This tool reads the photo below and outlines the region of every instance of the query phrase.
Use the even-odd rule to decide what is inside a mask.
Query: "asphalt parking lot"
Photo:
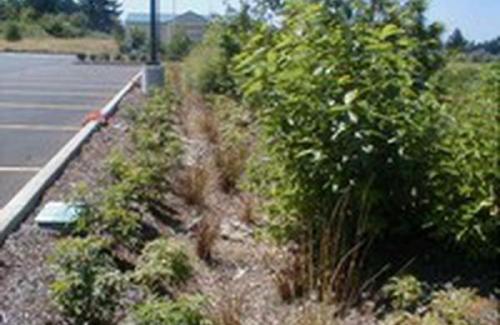
[[[0,209],[76,134],[88,113],[102,108],[140,69],[136,66],[104,65],[86,65],[78,64],[74,56],[56,56],[0,53]]]

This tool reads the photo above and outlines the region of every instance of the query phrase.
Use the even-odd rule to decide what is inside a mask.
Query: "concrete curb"
[[[18,227],[24,220],[29,213],[35,208],[44,192],[57,178],[67,164],[75,155],[82,146],[98,128],[100,123],[97,121],[91,121],[84,126],[28,183],[10,200],[0,212],[0,247],[8,236],[8,235]],[[142,71],[132,78],[130,82],[117,94],[113,98],[107,105],[102,108],[100,112],[103,117],[110,117],[116,110],[118,104],[140,79],[142,75]]]

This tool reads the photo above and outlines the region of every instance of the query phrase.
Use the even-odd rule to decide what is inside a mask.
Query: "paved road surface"
[[[83,120],[88,113],[101,108],[139,71],[139,67],[104,65],[79,65],[73,56],[54,56],[0,53],[0,209],[21,189],[80,128]]]

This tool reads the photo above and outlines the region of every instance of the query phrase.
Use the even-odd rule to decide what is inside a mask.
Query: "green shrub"
[[[148,154],[137,155],[137,159],[141,165],[152,170],[152,174],[160,177],[163,182],[159,180],[157,184],[165,184],[169,170],[178,163],[182,147],[179,135],[176,129],[177,119],[177,115],[176,111],[179,104],[177,99],[174,94],[168,91],[164,91],[156,94],[148,103],[145,108],[131,115],[132,122],[135,126],[131,132],[132,141],[138,152]]]
[[[109,62],[111,59],[111,55],[108,53],[104,53],[100,55],[100,59],[104,62]]]
[[[10,22],[6,24],[4,31],[4,36],[5,40],[11,42],[20,41],[22,38],[22,34],[19,25],[13,22]]]
[[[137,27],[133,27],[126,33],[124,38],[119,38],[118,41],[120,41],[119,46],[122,53],[142,52],[146,51],[147,41],[147,34],[145,30]]]
[[[208,29],[202,42],[193,48],[185,61],[185,78],[188,85],[202,93],[213,93],[222,92],[232,87],[233,83],[228,73],[227,66],[227,62],[224,57],[222,49],[218,45],[220,35],[218,34],[223,27],[215,24]]]
[[[136,62],[138,58],[136,54],[134,53],[130,53],[129,55],[128,53],[128,58],[130,62]]]
[[[299,1],[292,4],[285,12],[284,27],[276,31],[266,27],[260,28],[238,59],[237,71],[245,98],[259,109],[270,160],[263,163],[274,165],[282,178],[277,180],[273,197],[277,203],[270,212],[285,218],[278,223],[285,227],[312,225],[315,229],[329,219],[339,198],[349,190],[353,202],[361,201],[368,186],[367,205],[372,206],[368,229],[373,233],[407,233],[423,224],[423,215],[428,209],[430,192],[429,172],[439,157],[437,146],[431,145],[441,140],[442,108],[429,81],[440,61],[439,27],[434,25],[424,26],[417,18],[423,11],[423,7],[401,6],[398,1],[388,1],[387,5],[395,15],[387,15],[377,11],[377,22],[370,22],[371,9],[358,1],[350,5],[358,17],[350,18],[321,4],[306,4]]]
[[[40,24],[46,33],[52,36],[59,38],[71,38],[80,37],[85,34],[85,30],[79,25],[77,20],[68,15],[45,15],[40,19]]]
[[[259,23],[251,19],[248,6],[244,6],[240,12],[226,17],[211,24],[206,32],[202,41],[193,48],[185,61],[185,77],[187,84],[202,93],[206,94],[210,93],[221,94],[235,95],[237,91],[234,79],[230,70],[230,64],[233,57],[240,53],[241,49],[250,37],[252,31],[259,26]]]
[[[184,248],[176,243],[165,239],[158,239],[146,245],[139,260],[133,277],[136,282],[144,285],[155,293],[161,293],[181,284],[190,278],[192,274],[192,267],[190,263],[189,256],[184,252]]]
[[[142,182],[147,182],[147,176],[144,176],[141,169],[126,163],[124,160],[120,160],[122,164],[131,168],[127,170],[127,178],[121,179],[112,174],[115,178],[113,179],[111,184],[103,184],[102,188],[92,201],[87,204],[87,208],[83,216],[79,220],[76,229],[76,233],[91,234],[110,237],[113,244],[122,244],[131,249],[135,250],[142,247],[143,241],[141,230],[142,212],[136,208],[137,204],[141,201],[139,190],[142,186]],[[118,164],[116,161],[120,156],[116,154],[111,156],[109,165],[113,163]],[[88,199],[81,199],[79,201],[86,202]],[[114,173],[119,173],[115,169]]]
[[[385,296],[390,300],[391,304],[394,309],[413,309],[417,307],[423,295],[423,287],[419,280],[413,276],[409,275],[401,277],[395,277],[390,279],[388,284],[386,284],[382,289]]]
[[[166,59],[176,61],[183,59],[191,50],[193,45],[193,41],[187,35],[184,30],[180,29],[180,30],[175,31],[171,39],[167,44],[165,49],[166,55]]]
[[[158,299],[152,299],[137,306],[133,313],[132,319],[133,319],[136,325],[210,325],[210,323],[202,314],[201,309],[203,300],[199,297],[195,296],[196,297],[183,298],[177,301],[165,301]]]
[[[159,94],[150,100],[145,107],[130,114],[130,118],[133,125],[130,135],[133,146],[133,151],[125,152],[112,152],[107,161],[107,166],[110,177],[108,181],[103,183],[96,198],[91,203],[85,217],[80,219],[77,231],[84,233],[90,233],[105,236],[111,236],[115,244],[122,244],[131,249],[136,250],[142,247],[144,238],[142,221],[144,212],[154,211],[156,216],[161,209],[162,198],[168,190],[170,185],[170,170],[177,162],[180,156],[180,141],[174,125],[174,114],[175,106],[171,95],[165,94]]]
[[[123,55],[120,53],[118,53],[113,56],[113,61],[118,62],[124,61],[123,60]]]
[[[475,291],[468,288],[463,288],[459,289],[451,287],[436,291],[432,293],[428,304],[420,306],[416,312],[412,313],[405,311],[397,310],[385,316],[381,324],[392,325],[411,325],[415,324],[430,325],[487,325],[492,324],[493,319],[498,316],[498,307],[497,302],[479,297]]]
[[[83,53],[79,53],[76,55],[78,60],[81,62],[85,62],[87,58],[87,54]]]
[[[55,272],[55,280],[51,285],[52,298],[63,314],[74,324],[109,324],[114,315],[123,283],[123,279],[120,273],[116,270],[114,262],[108,252],[108,244],[104,241],[95,237],[89,237],[84,239],[78,238],[61,240],[58,244],[54,254],[50,260]]]

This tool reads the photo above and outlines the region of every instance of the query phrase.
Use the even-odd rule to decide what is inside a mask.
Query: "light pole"
[[[152,93],[155,89],[159,89],[164,86],[165,80],[165,70],[163,65],[158,61],[158,24],[162,22],[157,22],[157,13],[159,12],[159,8],[157,8],[157,0],[150,0],[150,59],[143,68],[142,83],[142,91],[147,94]]]
[[[157,11],[156,4],[156,0],[150,0],[150,23],[151,21],[150,28],[151,41],[150,50],[150,64],[156,64],[158,63],[157,56],[157,24],[156,15]]]

